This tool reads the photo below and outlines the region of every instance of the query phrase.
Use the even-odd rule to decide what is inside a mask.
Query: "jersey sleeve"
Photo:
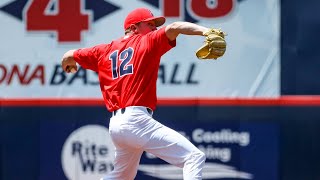
[[[147,35],[147,39],[150,51],[154,51],[155,53],[159,53],[159,56],[161,56],[171,49],[176,46],[176,40],[170,41],[166,35],[165,31],[165,27],[163,27],[159,29],[150,33]]]
[[[83,68],[92,70],[96,72],[98,71],[98,63],[102,56],[107,50],[109,46],[109,44],[102,44],[100,45],[95,46],[88,48],[84,48],[78,49],[74,52],[73,56],[75,61]]]

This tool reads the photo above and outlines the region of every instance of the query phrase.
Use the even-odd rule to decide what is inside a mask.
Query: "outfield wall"
[[[160,105],[154,114],[154,118],[164,124],[177,130],[188,138],[199,148],[206,153],[207,158],[204,179],[246,179],[273,180],[288,179],[292,180],[315,179],[319,178],[319,155],[320,147],[318,141],[320,134],[319,122],[320,116],[320,99],[314,96],[313,100],[306,98],[261,99],[251,100],[242,99],[234,100],[195,101],[188,100],[189,104],[179,105]],[[1,178],[13,180],[22,178],[28,180],[41,179],[95,179],[112,170],[113,148],[107,129],[110,115],[99,101],[48,101],[33,101],[33,105],[28,107],[24,105],[17,106],[17,102],[2,102],[1,115]],[[137,179],[180,179],[182,171],[174,167],[148,154],[143,154],[140,164]],[[160,100],[160,104],[169,102]],[[60,105],[54,105],[49,103],[55,103]],[[193,103],[199,103],[196,107]]]

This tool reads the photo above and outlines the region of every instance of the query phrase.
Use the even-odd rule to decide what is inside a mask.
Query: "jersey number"
[[[89,30],[89,15],[81,13],[81,2],[83,1],[77,0],[33,0],[27,8],[26,13],[26,25],[27,31],[53,31],[57,33],[58,41],[61,42],[77,42],[81,41],[81,30]]]
[[[112,75],[113,79],[117,79],[119,76],[121,77],[125,75],[132,74],[133,74],[133,65],[131,64],[129,64],[132,59],[134,52],[134,51],[130,46],[129,48],[124,50],[119,54],[119,51],[117,50],[111,53],[110,57],[109,55],[109,60],[111,60],[111,67]],[[120,66],[118,66],[118,62],[120,62]]]

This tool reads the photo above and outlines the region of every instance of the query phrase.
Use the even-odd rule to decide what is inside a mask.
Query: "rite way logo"
[[[71,42],[81,42],[81,32],[90,29],[90,24],[95,22],[111,13],[121,9],[120,7],[104,0],[70,0],[66,1],[58,0],[16,0],[1,7],[0,10],[12,16],[21,21],[25,21],[27,32],[52,32],[56,33],[58,43]],[[166,17],[173,17],[192,22],[196,22],[202,19],[207,19],[220,18],[229,15],[234,10],[237,3],[244,0],[139,0],[162,10],[162,14]]]

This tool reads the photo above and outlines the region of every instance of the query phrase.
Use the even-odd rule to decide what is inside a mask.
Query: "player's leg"
[[[152,119],[153,123],[155,123],[153,127],[155,129],[147,144],[145,144],[144,149],[148,152],[162,159],[171,164],[175,165],[179,167],[183,167],[183,174],[184,180],[197,180],[202,179],[202,169],[204,165],[205,161],[205,154],[196,147],[187,139],[179,133],[171,129]]]
[[[113,142],[116,148],[115,151],[114,170],[109,174],[101,180],[133,180],[137,173],[139,162],[143,151],[141,148],[137,148],[135,144],[139,142],[138,138],[136,141],[129,141],[127,140],[133,138],[130,129],[125,127],[129,126],[125,124],[127,124],[129,118],[125,116],[113,116],[110,120],[109,128],[109,132]]]
[[[135,176],[136,176],[139,163],[143,151],[139,149],[127,150],[129,149],[117,149],[116,147],[115,155],[114,166],[114,170],[109,174],[105,177],[100,180],[134,180]]]

